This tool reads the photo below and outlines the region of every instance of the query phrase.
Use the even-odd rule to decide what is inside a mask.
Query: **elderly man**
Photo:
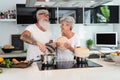
[[[41,58],[39,57],[42,53],[43,55],[46,51],[46,48],[45,43],[48,43],[51,39],[50,25],[49,20],[49,14],[48,10],[39,10],[36,12],[36,16],[37,22],[38,23],[32,24],[27,27],[26,28],[23,33],[22,33],[20,38],[27,43],[28,43],[27,52],[27,60],[38,60]]]

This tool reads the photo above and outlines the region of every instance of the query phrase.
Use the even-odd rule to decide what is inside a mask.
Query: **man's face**
[[[40,13],[37,15],[37,19],[39,24],[40,25],[46,30],[48,30],[50,27],[49,19],[49,15],[46,13]]]
[[[42,20],[49,21],[49,14],[47,13],[40,13],[36,16],[38,21],[42,19]]]

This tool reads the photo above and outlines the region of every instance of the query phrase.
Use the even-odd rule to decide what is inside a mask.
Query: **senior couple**
[[[39,10],[36,12],[36,16],[37,22],[34,24],[32,24],[27,27],[26,28],[21,35],[21,40],[26,41],[24,42],[28,43],[27,52],[27,60],[32,60],[30,59],[39,60],[38,55],[44,54],[46,52],[46,48],[45,44],[49,42],[51,39],[52,41],[52,36],[50,31],[49,14],[48,10]],[[74,18],[70,16],[65,16],[67,17],[63,17],[60,19],[60,23],[61,33],[58,37],[63,36],[67,38],[68,40],[69,38],[70,43],[65,43],[64,45],[66,49],[64,50],[60,50],[62,49],[57,48],[57,60],[74,60],[74,48],[81,46],[79,44],[78,38],[77,40],[77,35],[73,32],[72,31],[73,25],[75,22]],[[58,47],[60,46],[59,43],[57,43],[53,42],[53,46]]]

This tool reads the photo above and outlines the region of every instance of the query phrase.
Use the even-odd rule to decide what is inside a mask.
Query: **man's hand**
[[[56,42],[53,42],[49,44],[53,45],[52,46],[56,47]]]
[[[46,46],[43,44],[37,41],[37,43],[36,41],[37,45],[42,52],[45,53],[46,53]]]
[[[60,43],[58,42],[56,42],[56,47],[59,47],[60,45]]]

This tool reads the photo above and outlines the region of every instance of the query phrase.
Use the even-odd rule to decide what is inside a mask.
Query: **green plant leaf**
[[[100,7],[100,9],[103,15],[107,20],[107,22],[109,22],[110,14],[110,10],[107,5]]]
[[[93,44],[93,40],[92,39],[88,39],[86,42],[87,45],[92,45]]]

